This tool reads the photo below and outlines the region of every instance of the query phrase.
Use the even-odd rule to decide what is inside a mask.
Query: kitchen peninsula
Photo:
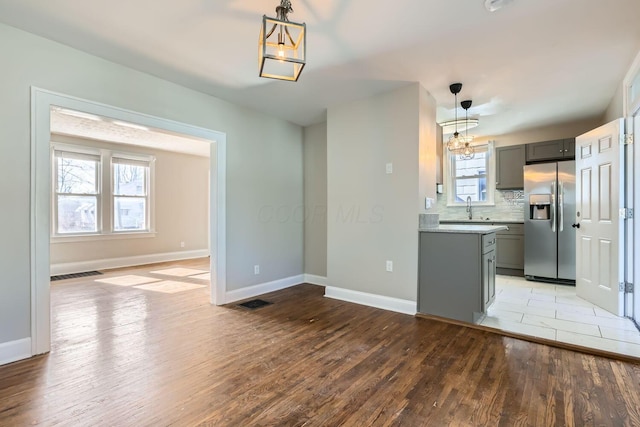
[[[496,248],[496,232],[508,229],[505,225],[441,224],[434,228],[419,228],[418,312],[424,314],[473,323],[481,321],[495,296]]]

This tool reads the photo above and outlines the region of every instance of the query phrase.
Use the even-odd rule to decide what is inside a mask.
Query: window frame
[[[495,153],[493,140],[482,144],[473,144],[476,150],[480,149],[487,152],[486,161],[486,181],[487,201],[472,201],[471,206],[495,206]],[[457,179],[455,175],[455,161],[458,155],[450,151],[444,146],[444,151],[446,152],[445,159],[444,171],[446,178],[445,182],[446,186],[445,191],[447,195],[447,207],[454,207],[467,206],[465,201],[456,202],[455,191],[455,183]]]
[[[56,144],[51,146],[52,170],[52,225],[51,230],[52,236],[59,237],[75,237],[102,234],[102,154],[100,150],[83,147],[77,147],[65,144]],[[58,188],[58,159],[61,157],[55,154],[59,152],[72,155],[92,157],[96,157],[95,180],[95,193],[74,193],[60,192]],[[59,227],[58,223],[59,215],[59,200],[60,196],[76,196],[80,197],[87,196],[92,196],[96,198],[95,216],[96,220],[96,231],[82,231],[63,233],[59,232]]]
[[[133,153],[117,151],[90,146],[62,143],[52,140],[50,146],[52,163],[51,172],[51,233],[50,238],[52,243],[82,242],[87,241],[155,237],[157,233],[155,229],[155,156],[149,154]],[[97,176],[96,211],[97,231],[75,233],[58,233],[58,216],[57,162],[56,151],[75,153],[82,155],[98,156],[100,160],[97,164]],[[113,207],[115,195],[113,191],[114,187],[113,174],[113,158],[145,163],[148,165],[145,178],[146,194],[145,230],[115,230]]]
[[[110,167],[111,171],[110,188],[110,213],[111,221],[110,230],[112,234],[148,233],[152,231],[152,224],[151,187],[152,189],[151,180],[153,175],[152,168],[153,170],[154,158],[151,156],[143,156],[120,152],[113,152],[110,156]],[[120,162],[114,162],[114,159],[120,159],[125,161],[129,160],[130,164],[143,163],[146,168],[144,184],[145,188],[145,192],[144,196],[137,196],[118,194],[115,193],[115,172],[116,164],[120,164]],[[132,198],[144,198],[145,202],[145,229],[141,230],[130,230],[124,229],[120,230],[116,230],[115,217],[115,201],[117,197]],[[128,164],[125,162],[121,164]]]

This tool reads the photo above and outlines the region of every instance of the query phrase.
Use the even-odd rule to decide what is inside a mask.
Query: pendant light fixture
[[[454,93],[455,105],[455,132],[450,138],[447,143],[447,148],[451,151],[456,152],[462,148],[464,144],[458,132],[457,127],[457,94],[461,91],[462,87],[462,83],[455,83],[450,85],[450,90],[453,95]]]
[[[468,126],[466,126],[465,133],[464,141],[462,146],[459,151],[459,158],[462,160],[469,160],[474,158],[475,154],[475,150],[471,142],[473,138],[468,137]],[[468,110],[472,104],[472,100],[466,100],[461,102],[461,106],[465,111],[465,120],[468,120]]]
[[[297,81],[306,62],[306,24],[289,21],[288,14],[294,12],[290,0],[281,0],[280,5],[276,7],[276,18],[271,18],[264,15],[259,40],[259,77],[290,81]]]

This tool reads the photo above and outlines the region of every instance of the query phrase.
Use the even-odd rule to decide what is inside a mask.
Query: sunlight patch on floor
[[[159,282],[135,286],[135,288],[140,289],[159,292],[171,294],[194,289],[201,288],[205,288],[205,285],[200,285],[191,283],[175,281],[163,281]]]
[[[135,275],[126,275],[120,276],[94,280],[97,282],[120,286],[132,286],[150,283],[159,281],[162,279],[158,279],[147,277]]]

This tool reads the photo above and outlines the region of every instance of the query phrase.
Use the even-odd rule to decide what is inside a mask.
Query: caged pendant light
[[[289,21],[288,14],[294,12],[290,0],[281,0],[280,5],[276,7],[276,18],[271,18],[264,15],[259,40],[259,76],[267,78],[289,81],[297,81],[306,62],[306,24]]]
[[[473,138],[468,137],[468,126],[466,126],[465,135],[462,146],[459,150],[459,160],[469,160],[474,158],[475,154],[475,150],[471,142]],[[466,100],[461,102],[462,109],[465,109],[465,120],[468,121],[468,110],[472,104],[472,100]]]
[[[461,91],[462,87],[462,83],[455,83],[450,85],[450,90],[453,95],[454,93],[455,105],[455,132],[450,138],[447,143],[447,147],[449,151],[456,152],[463,147],[464,143],[458,132],[457,127],[457,94]]]

